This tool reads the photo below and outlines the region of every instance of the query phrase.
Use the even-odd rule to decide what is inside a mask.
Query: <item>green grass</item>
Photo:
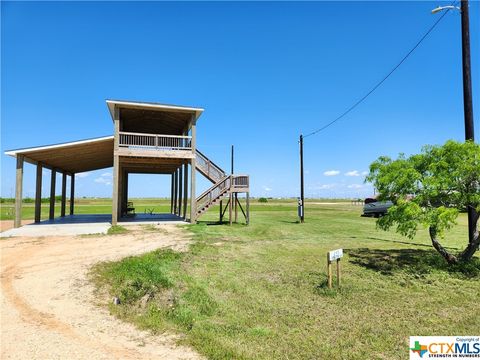
[[[91,272],[98,287],[121,299],[121,306],[109,305],[112,313],[143,328],[159,333],[168,330],[186,334],[183,341],[211,359],[270,359],[277,358],[300,359],[401,359],[408,357],[408,336],[413,335],[454,335],[477,334],[480,321],[478,298],[480,291],[480,261],[478,254],[469,266],[448,267],[432,248],[426,231],[421,230],[413,241],[392,233],[376,231],[374,219],[360,217],[361,207],[348,204],[306,206],[306,224],[297,224],[295,203],[271,201],[265,205],[253,204],[250,226],[239,225],[229,226],[207,225],[216,218],[218,211],[210,210],[204,222],[188,228],[194,235],[194,241],[188,252],[181,254],[163,250],[118,261],[99,264]],[[343,248],[346,254],[342,260],[343,283],[341,288],[331,290],[326,287],[326,252],[338,248]],[[463,214],[459,222],[444,241],[444,245],[452,249],[459,249],[466,243],[466,220]]]
[[[87,199],[75,199],[75,214],[111,214],[112,204],[111,199]],[[154,209],[154,213],[170,213],[170,200],[166,199],[128,199],[133,202],[137,213],[148,213],[149,209]],[[6,202],[0,204],[0,220],[14,220],[14,202]],[[34,204],[30,203],[24,204],[22,206],[22,219],[34,219]],[[49,213],[49,203],[42,203],[41,208],[41,219],[48,219]],[[55,203],[55,216],[59,216],[61,207],[60,203]],[[69,211],[69,200],[66,204],[67,214]]]
[[[107,230],[107,234],[109,235],[122,234],[129,232],[128,231],[125,227],[118,225],[113,225]]]

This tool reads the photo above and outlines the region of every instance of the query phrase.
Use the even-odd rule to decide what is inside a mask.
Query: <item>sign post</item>
[[[327,254],[327,279],[328,287],[332,289],[332,262],[336,261],[337,269],[336,268],[337,275],[337,287],[340,287],[341,278],[340,261],[340,260],[343,256],[343,249],[336,249],[338,250],[329,251]]]

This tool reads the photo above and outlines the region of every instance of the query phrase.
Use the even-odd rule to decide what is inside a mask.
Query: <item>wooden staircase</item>
[[[201,173],[214,184],[196,199],[197,207],[197,219],[211,207],[219,202],[223,199],[228,197],[232,194],[237,193],[249,193],[249,175],[227,175],[224,170],[223,170],[209,159],[202,153],[196,149],[196,169]]]

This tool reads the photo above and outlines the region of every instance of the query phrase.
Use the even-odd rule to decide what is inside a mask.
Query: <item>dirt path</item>
[[[126,235],[82,237],[22,238],[1,239],[0,243],[1,255],[1,359],[194,359],[201,358],[190,349],[175,345],[175,336],[171,335],[152,336],[114,318],[109,313],[94,304],[93,287],[86,281],[86,275],[90,266],[99,261],[116,259],[153,250],[160,247],[170,247],[181,252],[190,241],[182,230],[172,225],[161,226],[161,232],[144,232],[137,230]]]
[[[0,220],[0,232],[2,232],[13,228],[14,226],[14,221],[12,220]],[[22,220],[22,226],[25,225],[32,223],[33,223],[33,220]]]

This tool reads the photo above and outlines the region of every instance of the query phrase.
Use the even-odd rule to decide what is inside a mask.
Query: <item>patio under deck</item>
[[[23,227],[10,229],[0,233],[0,237],[19,236],[39,237],[44,236],[70,236],[106,233],[111,226],[112,214],[76,214],[56,218],[52,220],[47,220],[22,226]],[[128,226],[148,224],[186,224],[187,222],[181,217],[174,214],[166,213],[168,214],[140,214],[130,217],[122,217],[119,221],[119,225],[128,227]]]

